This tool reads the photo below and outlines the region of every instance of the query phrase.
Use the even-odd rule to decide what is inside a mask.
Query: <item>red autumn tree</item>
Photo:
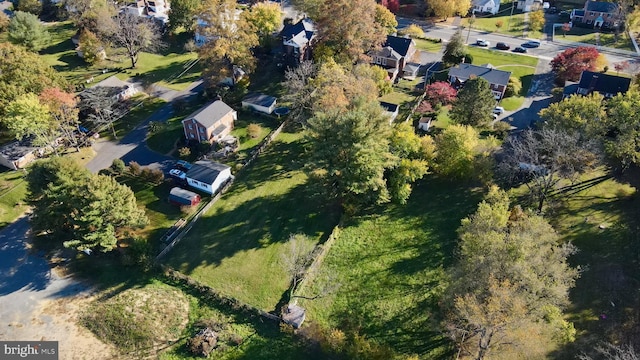
[[[614,68],[619,75],[620,70],[621,71],[623,71],[626,69],[630,66],[630,63],[627,61],[623,61],[614,64]]]
[[[382,0],[381,3],[381,5],[385,6],[387,9],[393,13],[397,13],[400,7],[399,0]]]
[[[424,114],[428,114],[434,112],[434,110],[430,102],[424,99],[416,109],[417,112]]]
[[[74,134],[74,132],[78,125],[78,116],[77,99],[73,93],[68,93],[56,87],[52,87],[50,88],[46,88],[40,93],[39,98],[40,103],[47,106],[50,114],[54,121],[55,126],[59,129],[62,135],[79,151],[79,144]]]
[[[551,62],[552,69],[556,76],[556,82],[560,85],[564,85],[564,81],[577,81],[583,71],[594,71],[596,68],[598,63],[600,54],[595,47],[589,47],[579,46],[581,47],[571,48],[566,50],[556,56]]]
[[[432,106],[441,105],[443,106],[451,104],[456,99],[457,91],[447,82],[441,81],[437,81],[433,83],[426,86],[425,91],[425,98]]]

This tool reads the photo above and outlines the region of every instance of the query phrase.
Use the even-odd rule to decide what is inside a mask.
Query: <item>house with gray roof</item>
[[[211,195],[215,195],[220,189],[225,184],[233,177],[231,173],[230,167],[226,165],[205,160],[196,161],[186,173],[186,180],[188,185],[196,189]]]
[[[277,100],[275,97],[263,94],[257,93],[253,93],[248,95],[242,99],[242,107],[252,109],[252,110],[268,114],[271,114],[274,110],[276,106]]]
[[[237,112],[221,100],[217,100],[201,108],[188,116],[182,121],[185,137],[187,141],[196,142],[201,142],[205,141],[213,143],[223,138],[230,133],[233,128],[235,119],[237,121]]]
[[[408,37],[400,37],[392,35],[388,35],[385,43],[381,49],[370,52],[371,59],[371,63],[383,67],[389,73],[389,78],[393,81],[398,77],[416,77],[420,64],[411,64],[411,66],[407,66],[413,59],[416,53],[416,44],[414,40]]]
[[[304,18],[294,24],[286,24],[280,34],[282,38],[284,51],[287,58],[295,65],[296,65],[306,60],[311,60],[312,56],[312,49],[317,37],[317,31],[312,21],[308,18]]]
[[[10,169],[15,170],[26,167],[27,165],[38,157],[42,152],[41,149],[32,145],[30,140],[24,140],[22,141],[15,141],[4,145],[0,147],[0,165],[4,166]]]
[[[479,77],[483,78],[489,82],[491,90],[497,100],[501,99],[504,95],[511,73],[512,72],[495,69],[491,64],[487,64],[480,66],[463,63],[449,69],[448,78],[450,82],[455,88],[462,88],[467,80],[473,77]]]
[[[500,0],[473,0],[472,5],[472,9],[473,13],[490,13],[494,15],[499,11],[500,5]]]

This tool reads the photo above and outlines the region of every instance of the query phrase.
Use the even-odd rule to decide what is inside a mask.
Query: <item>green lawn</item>
[[[562,29],[556,28],[555,39],[561,41],[566,41],[577,42],[594,45],[598,45],[597,40],[597,32],[592,29],[574,27],[564,36]],[[633,51],[634,49],[628,34],[625,32],[616,37],[614,33],[599,33],[600,39],[599,45],[601,46]]]
[[[72,84],[77,85],[87,84],[86,80],[91,78],[94,80],[88,84],[94,84],[115,74],[119,78],[123,80],[133,76],[139,76],[149,83],[156,83],[177,90],[183,90],[200,76],[202,70],[198,64],[188,70],[184,66],[191,64],[198,56],[194,53],[189,53],[182,50],[188,34],[184,33],[171,38],[166,49],[157,54],[140,53],[137,68],[130,69],[131,64],[129,59],[113,49],[107,51],[110,59],[101,64],[89,66],[76,54],[71,38],[76,32],[74,25],[69,21],[54,23],[47,26],[51,36],[48,44],[40,53],[45,61],[69,80]],[[109,69],[104,74],[101,69]]]
[[[442,48],[443,44],[442,42],[437,42],[429,40],[415,38],[414,40],[416,44],[417,49],[429,52],[433,52],[435,53],[439,52]]]
[[[14,171],[7,169],[3,167],[0,173],[0,227],[3,227],[11,223],[27,210],[25,199],[27,191],[26,183],[24,180],[24,172],[20,170]]]
[[[483,65],[488,63],[500,70],[511,72],[511,76],[519,78],[522,83],[522,88],[521,95],[526,96],[532,80],[538,61],[535,57],[519,55],[507,52],[483,49],[472,47],[468,47],[468,52],[473,58],[473,64],[478,65]]]
[[[166,259],[167,264],[225,294],[266,310],[274,310],[288,288],[289,282],[281,263],[280,254],[286,251],[286,242],[291,234],[302,233],[309,236],[310,245],[324,240],[337,222],[337,209],[328,208],[327,202],[314,191],[302,169],[306,162],[301,156],[303,152],[302,134],[283,132],[247,170],[239,175],[231,189],[199,220],[191,231]]]
[[[489,32],[495,32],[516,37],[523,37],[524,17],[524,13],[513,14],[509,23],[510,11],[507,12],[503,12],[491,17],[476,16],[475,22],[471,25],[473,30],[479,30]],[[464,18],[462,23],[465,27],[469,27],[469,18]],[[502,22],[502,26],[499,30],[496,26],[496,22]]]
[[[368,338],[386,344],[400,354],[415,354],[421,359],[451,358],[451,345],[438,328],[438,298],[445,286],[444,268],[452,262],[457,237],[456,232],[461,219],[473,212],[482,192],[448,180],[431,178],[417,183],[407,204],[403,206],[388,206],[372,214],[359,216],[347,222],[326,258],[313,285],[305,288],[306,295],[312,295],[327,281],[338,281],[340,286],[336,292],[326,297],[313,301],[302,301],[301,305],[308,309],[307,320],[328,327],[352,327]]]
[[[408,116],[414,101],[416,100],[416,96],[409,91],[409,87],[413,88],[412,85],[407,85],[413,83],[406,80],[400,80],[399,84],[403,84],[404,88],[394,86],[393,91],[379,98],[379,101],[381,101],[399,105],[399,113],[395,121],[404,121]]]
[[[521,96],[512,96],[514,97],[509,97],[501,99],[500,106],[501,106],[507,111],[514,111],[520,108],[522,105],[525,99],[525,97]]]
[[[166,103],[165,101],[159,98],[155,98],[142,96],[131,99],[131,104],[139,104],[131,109],[129,113],[114,123],[114,125],[118,139],[122,138]],[[101,132],[101,136],[110,140],[113,136],[112,129],[109,127]]]

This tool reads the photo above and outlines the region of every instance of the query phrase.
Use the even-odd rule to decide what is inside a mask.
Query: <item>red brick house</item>
[[[507,71],[498,70],[494,68],[489,64],[481,66],[463,63],[449,69],[448,77],[451,84],[456,88],[461,88],[467,80],[473,77],[481,77],[488,81],[490,85],[490,88],[496,100],[500,100],[504,95],[511,73]]]
[[[222,101],[218,100],[205,106],[191,114],[182,121],[185,137],[188,141],[201,142],[206,141],[210,143],[214,143],[230,133],[233,128],[235,119],[237,121],[237,112]]]
[[[622,18],[620,6],[614,2],[593,1],[589,0],[585,2],[583,9],[574,9],[571,14],[572,25],[593,27],[594,28],[611,29],[620,26]]]

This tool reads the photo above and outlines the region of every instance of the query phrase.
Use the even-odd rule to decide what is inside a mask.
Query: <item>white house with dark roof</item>
[[[249,95],[242,99],[242,107],[251,109],[262,113],[271,114],[275,109],[277,101],[275,97],[263,94],[257,93],[249,94]]]
[[[388,35],[385,43],[381,49],[370,52],[371,59],[371,63],[382,67],[386,69],[391,80],[395,80],[397,76],[411,78],[416,76],[420,65],[414,64],[407,66],[413,59],[416,53],[416,44],[414,40],[408,37],[401,37]]]
[[[115,76],[112,76],[94,85],[93,87],[98,88],[98,87],[107,88],[111,89],[114,97],[121,101],[121,100],[125,100],[130,98],[139,92],[139,91],[134,85],[119,79]],[[82,97],[82,91],[78,96]]]
[[[311,51],[317,37],[317,31],[312,21],[306,17],[294,24],[286,24],[281,32],[282,41],[285,54],[293,63],[298,64],[306,60],[310,60],[312,57]]]
[[[494,15],[499,11],[500,5],[500,0],[474,0],[472,4],[472,9],[473,13],[490,13]]]
[[[497,100],[501,99],[504,95],[511,73],[511,72],[495,69],[489,63],[481,66],[463,63],[449,69],[448,78],[450,82],[455,88],[462,88],[467,80],[473,77],[479,77],[483,78],[489,82],[491,90]]]
[[[205,141],[213,143],[223,138],[231,132],[233,128],[235,119],[237,121],[237,112],[220,100],[218,100],[203,107],[191,114],[182,121],[185,137],[189,141],[201,142]]]
[[[233,177],[231,173],[231,168],[226,165],[204,160],[196,161],[186,173],[186,180],[188,185],[207,194],[214,195],[219,191],[221,187]]]

